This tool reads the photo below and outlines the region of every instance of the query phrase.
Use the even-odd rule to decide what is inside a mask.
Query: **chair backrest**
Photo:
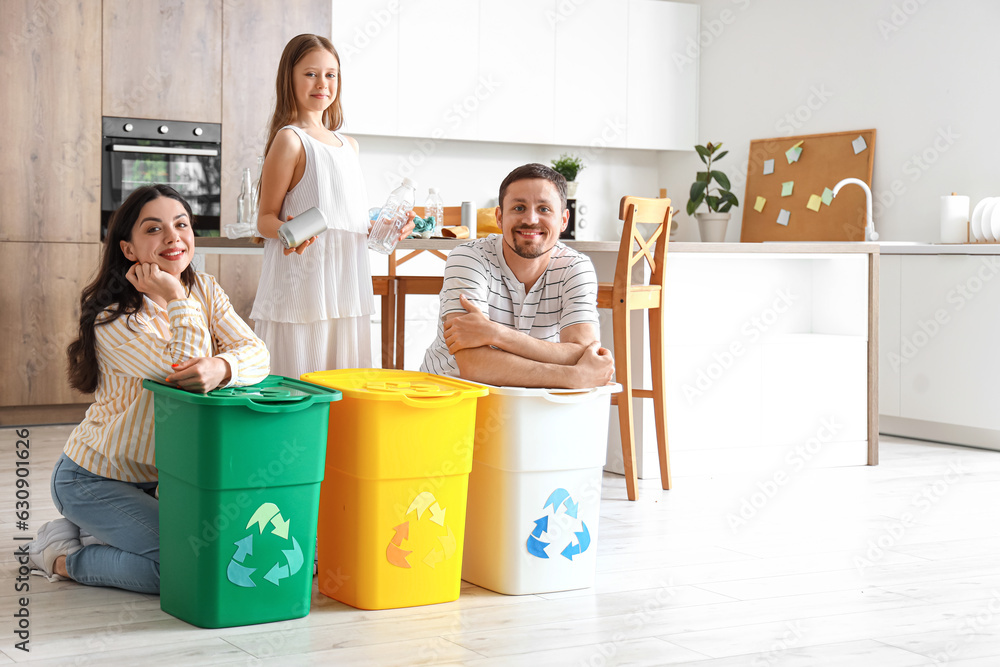
[[[624,223],[619,251],[616,265],[615,290],[627,290],[632,283],[631,278],[632,266],[644,258],[650,267],[651,275],[649,284],[662,286],[663,282],[665,260],[673,211],[670,198],[645,198],[625,196],[621,199],[619,217]],[[656,224],[648,238],[644,237],[638,226],[640,224]]]

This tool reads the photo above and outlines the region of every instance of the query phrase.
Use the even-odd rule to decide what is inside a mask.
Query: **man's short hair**
[[[500,185],[499,196],[499,207],[503,212],[503,201],[509,185],[520,180],[539,179],[549,180],[555,186],[560,198],[561,206],[560,213],[567,209],[567,183],[563,176],[550,167],[537,163],[530,163],[516,168],[508,174]]]

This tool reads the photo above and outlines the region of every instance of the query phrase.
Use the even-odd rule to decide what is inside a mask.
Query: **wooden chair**
[[[404,369],[405,329],[405,298],[409,294],[435,295],[439,293],[443,281],[441,277],[401,276],[396,273],[396,268],[424,252],[428,252],[443,260],[448,259],[445,254],[436,250],[416,250],[402,251],[396,250],[389,256],[389,275],[383,279],[385,284],[375,284],[376,294],[382,297],[382,368]],[[443,212],[443,222],[445,226],[457,225],[461,223],[461,206],[445,206]],[[425,207],[415,206],[413,210],[420,217],[424,217]],[[407,253],[399,256],[399,252]]]
[[[614,283],[599,283],[598,308],[611,308],[613,316],[614,348],[616,381],[622,385],[623,391],[612,398],[618,407],[625,477],[629,501],[636,499],[637,476],[634,464],[635,456],[634,429],[632,406],[633,397],[653,399],[655,425],[658,447],[662,489],[669,489],[671,484],[666,423],[664,320],[665,292],[663,288],[665,265],[672,215],[669,198],[654,199],[625,196],[621,200],[619,217],[625,222],[616,264]],[[648,309],[652,389],[632,389],[630,311]],[[632,267],[643,258],[648,264],[652,273],[648,284],[632,284]],[[636,225],[645,223],[657,225],[648,238],[644,238]]]

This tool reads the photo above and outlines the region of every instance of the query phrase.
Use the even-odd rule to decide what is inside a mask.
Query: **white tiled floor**
[[[311,614],[296,621],[218,630],[197,629],[160,611],[157,597],[31,578],[31,654],[16,650],[11,628],[0,646],[0,663],[191,665],[641,665],[696,664],[703,667],[758,665],[953,665],[959,667],[1000,665],[1000,524],[994,511],[1000,502],[1000,453],[883,437],[879,466],[805,470],[784,485],[769,489],[766,477],[746,480],[746,475],[686,476],[676,469],[674,490],[663,492],[654,480],[641,481],[639,501],[627,502],[622,478],[605,474],[598,547],[597,582],[593,589],[507,598],[465,583],[458,602],[377,612],[353,609],[314,592]],[[70,427],[31,427],[32,531],[56,514],[47,489],[48,476]],[[1,429],[0,541],[14,544],[14,431]],[[8,619],[17,607],[16,568],[9,547],[0,561],[6,584],[0,591],[0,615]]]

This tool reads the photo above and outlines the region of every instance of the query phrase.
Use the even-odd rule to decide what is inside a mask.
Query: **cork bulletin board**
[[[857,185],[846,185],[834,200],[831,189],[843,178],[858,177],[870,186],[872,177],[876,129],[756,140],[750,144],[746,189],[744,194],[741,242],[788,241],[865,241],[866,193]]]

